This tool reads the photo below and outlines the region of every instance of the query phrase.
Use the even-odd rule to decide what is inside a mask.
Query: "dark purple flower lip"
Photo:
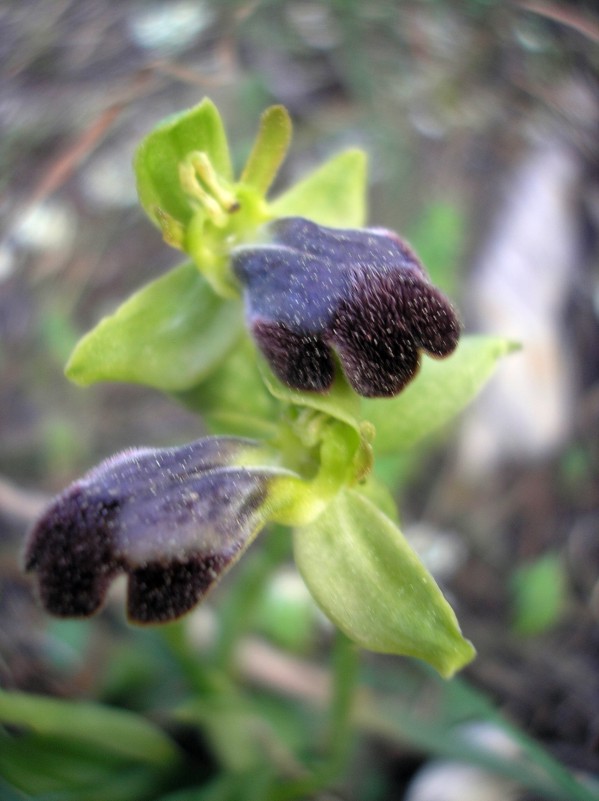
[[[91,615],[101,607],[112,579],[119,573],[128,573],[128,616],[137,623],[165,622],[179,617],[198,603],[248,546],[267,518],[266,504],[271,480],[278,474],[276,468],[236,466],[259,447],[249,440],[216,437],[203,439],[178,448],[158,449],[133,449],[107,459],[69,487],[53,501],[29,533],[25,551],[25,569],[36,573],[41,602],[50,613],[66,618]]]
[[[287,386],[300,391],[326,392],[331,386],[335,372],[333,349],[337,353],[346,376],[356,392],[367,397],[390,397],[401,391],[417,374],[421,351],[442,358],[453,352],[459,340],[460,325],[456,312],[440,291],[431,284],[423,267],[410,247],[395,233],[381,229],[337,229],[323,227],[302,218],[283,218],[267,225],[268,243],[235,248],[232,255],[233,270],[244,288],[248,323],[254,339],[276,375]]]

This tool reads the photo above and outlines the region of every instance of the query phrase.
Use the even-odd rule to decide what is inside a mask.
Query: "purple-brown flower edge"
[[[391,397],[400,392],[415,376],[419,368],[422,350],[431,356],[442,358],[451,354],[459,341],[460,324],[456,313],[449,301],[430,281],[422,265],[410,247],[395,233],[381,229],[337,229],[323,227],[302,218],[282,218],[267,226],[267,243],[236,248],[232,257],[233,270],[244,288],[247,318],[254,339],[276,376],[288,386],[299,391],[326,392],[332,385],[335,373],[333,351],[337,354],[349,382],[358,394],[368,397]]]
[[[40,600],[47,611],[62,618],[88,616],[102,608],[110,582],[120,573],[128,574],[127,611],[130,620],[137,623],[167,622],[181,616],[198,604],[254,538],[267,519],[265,504],[271,480],[277,473],[270,468],[234,466],[237,457],[255,446],[248,440],[215,437],[203,439],[178,448],[156,449],[133,449],[106,460],[70,486],[53,501],[29,533],[25,550],[25,569],[36,574]]]

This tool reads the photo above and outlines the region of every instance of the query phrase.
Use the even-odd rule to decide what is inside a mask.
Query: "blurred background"
[[[123,689],[107,667],[119,663],[117,649],[135,638],[110,608],[95,622],[74,625],[48,621],[38,608],[19,562],[22,537],[45,499],[107,454],[133,444],[173,444],[202,436],[202,422],[171,400],[149,389],[114,384],[82,390],[66,382],[62,368],[77,339],[132,291],[175,263],[177,254],[164,245],[137,205],[131,161],[136,144],[160,119],[211,96],[223,115],[238,168],[249,151],[261,111],[272,103],[286,104],[295,122],[294,142],[273,194],[346,146],[360,146],[369,153],[369,223],[398,230],[415,246],[434,279],[460,307],[467,331],[501,334],[522,343],[522,350],[506,359],[484,394],[443,437],[386,466],[395,478],[404,530],[445,589],[479,655],[465,677],[512,720],[575,771],[599,772],[599,13],[594,1],[372,0],[175,1],[8,0],[0,5],[0,371],[0,686],[122,703]],[[362,769],[378,779],[358,792],[345,788],[343,798],[450,800],[451,795],[417,796],[416,778],[431,758],[407,736],[403,745],[366,741],[360,753]],[[288,568],[270,578],[256,626],[277,653],[319,661],[323,624],[311,616],[305,636],[289,636],[289,623],[272,622],[272,610],[303,594]],[[245,668],[247,680],[286,685],[250,653]],[[231,575],[209,603],[217,608],[236,578]],[[369,669],[394,671],[393,662],[367,657]]]

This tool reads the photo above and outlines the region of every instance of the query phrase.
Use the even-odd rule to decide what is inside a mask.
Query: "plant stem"
[[[194,694],[202,696],[211,695],[215,692],[215,679],[213,671],[207,669],[205,663],[190,645],[184,622],[176,621],[158,629],[168,649],[176,660],[178,665]]]
[[[335,778],[343,769],[349,751],[352,738],[352,719],[353,703],[358,676],[359,658],[358,647],[344,634],[337,629],[332,659],[333,680],[330,727],[330,755],[327,763],[328,771],[331,779]]]
[[[290,551],[290,540],[288,532],[276,527],[269,531],[263,541],[261,550],[252,554],[253,558],[238,578],[225,603],[221,606],[219,639],[216,648],[215,661],[219,668],[227,672],[231,669],[235,651],[241,637],[250,625],[257,606],[263,596],[264,588],[276,567],[283,561]]]
[[[314,772],[311,776],[280,785],[269,795],[269,801],[286,801],[297,798],[306,798],[330,785],[342,772],[346,763],[352,740],[352,719],[355,691],[358,677],[359,655],[358,648],[341,632],[337,630],[332,655],[332,692],[330,709],[328,753],[325,760]]]

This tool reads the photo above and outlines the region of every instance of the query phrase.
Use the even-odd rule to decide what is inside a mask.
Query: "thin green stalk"
[[[176,621],[156,630],[162,637],[168,649],[176,660],[191,689],[196,694],[201,696],[212,695],[216,690],[218,682],[216,682],[214,673],[212,669],[208,669],[203,659],[191,646],[183,621]]]
[[[345,634],[337,630],[332,657],[333,682],[330,727],[330,746],[329,757],[323,773],[333,779],[342,771],[349,753],[352,737],[352,717],[353,705],[358,678],[359,656],[358,648]]]
[[[219,668],[229,672],[233,663],[235,650],[242,636],[250,626],[257,607],[263,596],[264,588],[273,572],[290,552],[289,532],[277,528],[268,532],[261,544],[261,550],[253,553],[253,558],[237,578],[235,585],[230,588],[230,593],[220,611],[220,631],[215,653],[215,661]]]
[[[332,692],[330,710],[328,752],[324,761],[311,776],[290,782],[275,788],[269,797],[269,801],[286,801],[290,799],[305,798],[327,787],[334,782],[343,771],[349,755],[353,731],[352,722],[355,693],[358,676],[359,654],[358,648],[341,632],[337,631],[332,654]]]

